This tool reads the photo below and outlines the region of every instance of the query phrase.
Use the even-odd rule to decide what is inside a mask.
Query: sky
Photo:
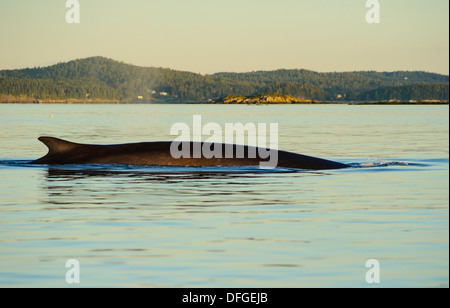
[[[290,69],[308,69],[321,72],[372,70],[380,71],[419,70],[449,75],[449,0],[378,0],[380,7],[380,24],[369,24],[366,20],[366,0],[126,0],[80,0],[80,24],[70,24],[66,22],[66,0],[0,0],[0,69],[10,69],[43,66],[94,56],[102,56],[140,66],[169,68],[205,74],[220,72],[246,72],[259,70]]]

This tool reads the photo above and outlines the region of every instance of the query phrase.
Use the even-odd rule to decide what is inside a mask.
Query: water
[[[448,106],[346,106],[337,105],[315,106],[130,105],[0,105],[0,287],[67,287],[65,261],[76,258],[81,265],[81,287],[442,287],[449,287],[449,119]],[[58,137],[78,142],[103,144],[171,140],[170,127],[177,122],[192,123],[193,114],[201,114],[203,122],[279,123],[279,149],[350,163],[352,168],[343,170],[291,172],[287,170],[264,171],[253,168],[183,168],[116,166],[26,166],[26,162],[44,155],[47,149],[35,138],[45,135]],[[366,262],[369,258],[380,261],[380,285],[369,285],[366,281]]]

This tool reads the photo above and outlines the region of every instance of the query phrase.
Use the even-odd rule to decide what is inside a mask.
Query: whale
[[[218,167],[247,166],[257,166],[269,161],[267,150],[278,158],[275,167],[312,170],[329,170],[347,168],[351,166],[342,163],[285,151],[259,148],[242,145],[185,141],[178,141],[177,147],[189,149],[189,155],[179,156],[173,154],[174,142],[169,141],[157,142],[149,142],[103,145],[76,143],[53,137],[43,137],[38,138],[48,149],[48,154],[29,163],[36,165],[101,164],[139,165],[176,166],[197,167],[201,166]],[[219,149],[219,155],[212,156],[204,153],[203,148]],[[227,147],[235,153],[242,153],[231,158],[226,151]]]

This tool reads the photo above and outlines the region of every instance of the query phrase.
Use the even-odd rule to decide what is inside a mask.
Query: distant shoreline
[[[20,102],[0,102],[0,105],[254,105],[258,106],[291,105],[360,105],[358,106],[365,105],[449,105],[449,101],[436,101],[428,102],[430,101],[410,102],[358,102],[336,101],[317,101],[309,103],[289,103],[267,104],[237,104],[215,103],[193,102],[174,102],[170,103],[166,102],[149,102],[145,103],[131,102],[47,102],[43,101],[38,103]]]
[[[304,99],[298,98],[293,96],[277,94],[260,94],[255,96],[227,96],[214,100],[203,102],[200,104],[230,104],[265,105],[275,105],[288,104],[292,105],[299,104],[309,104],[307,105],[316,104],[318,105],[323,104],[336,104],[359,105],[429,105],[431,104],[448,105],[449,101],[433,100],[422,100],[418,101],[414,100],[406,101],[395,100],[383,101],[346,101],[342,100],[334,101],[324,101]]]
[[[280,69],[268,71],[256,71],[244,73],[217,73],[209,75],[203,75],[191,72],[151,67],[138,67],[103,57],[90,57],[56,64],[52,66],[10,70],[0,70],[0,103],[55,104],[119,104],[140,103],[165,104],[169,103],[208,104],[256,104],[260,105],[273,104],[388,104],[425,104],[429,104],[432,99],[434,104],[445,104],[449,99],[449,76],[421,71],[405,71],[383,72],[369,71],[335,72],[322,73],[303,69]]]
[[[254,96],[227,96],[213,100],[184,102],[164,100],[150,100],[152,101],[138,99],[129,101],[110,100],[98,99],[68,99],[64,100],[52,99],[33,99],[28,97],[0,96],[0,104],[18,104],[39,105],[44,104],[48,105],[52,104],[65,105],[80,105],[84,104],[97,105],[111,104],[118,105],[137,104],[141,105],[150,104],[157,104],[172,105],[180,104],[217,105],[329,105],[333,104],[338,105],[449,105],[449,101],[434,100],[406,101],[391,100],[387,101],[320,101],[316,100],[300,99],[292,96],[276,94],[262,94]]]

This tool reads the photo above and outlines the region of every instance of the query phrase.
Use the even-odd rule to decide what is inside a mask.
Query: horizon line
[[[209,76],[217,74],[225,73],[238,74],[245,74],[259,72],[269,72],[285,70],[290,71],[288,70],[307,71],[317,73],[329,74],[334,73],[352,73],[367,72],[384,73],[407,72],[411,73],[418,72],[433,74],[450,77],[450,75],[442,73],[428,71],[422,70],[400,70],[386,71],[369,69],[365,70],[331,71],[320,71],[311,69],[299,68],[280,68],[268,70],[261,69],[257,70],[249,71],[220,71],[212,73],[203,73],[185,70],[176,69],[168,67],[156,66],[147,66],[130,63],[120,60],[118,60],[104,56],[91,56],[80,58],[76,58],[71,60],[61,61],[43,66],[37,66],[31,67],[31,66],[19,68],[0,68],[0,71],[27,70],[25,69],[40,69],[55,66],[61,64],[90,59],[97,58],[101,58],[132,66],[143,68],[153,68],[170,70],[174,71],[192,73],[204,76]]]

